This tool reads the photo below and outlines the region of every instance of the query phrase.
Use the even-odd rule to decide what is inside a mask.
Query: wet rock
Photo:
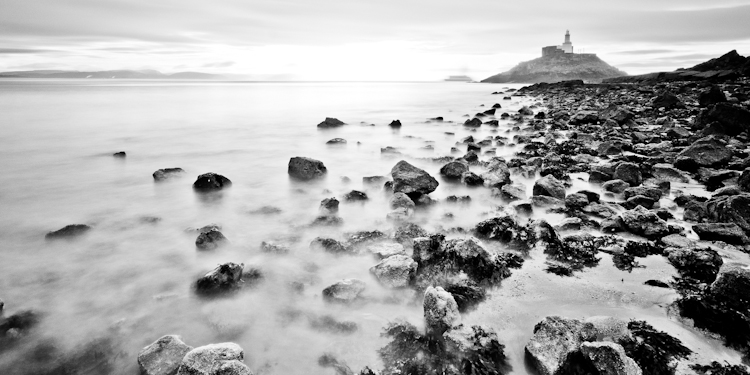
[[[693,278],[702,282],[710,283],[714,281],[718,272],[723,262],[721,258],[716,251],[709,249],[699,249],[695,250],[687,249],[678,249],[670,252],[667,258],[672,265],[684,276]]]
[[[733,196],[714,196],[705,203],[706,211],[706,215],[712,222],[727,223],[735,223],[747,233],[750,233],[750,194],[746,193]]]
[[[395,240],[405,246],[412,247],[412,240],[419,237],[428,237],[428,232],[419,226],[413,223],[404,223],[397,228],[394,234]]]
[[[125,158],[126,156],[126,152],[122,151],[120,151],[113,154],[113,156],[117,158]]]
[[[322,177],[328,172],[323,162],[311,158],[303,157],[292,157],[289,162],[288,167],[288,174],[292,177],[301,180],[310,180]]]
[[[528,107],[527,106],[523,106],[522,108],[518,110],[518,113],[523,116],[530,116],[534,114],[532,110]]]
[[[606,120],[612,120],[618,124],[622,125],[635,118],[635,114],[624,107],[611,104],[609,107],[601,111],[599,115],[600,118]]]
[[[697,170],[698,167],[719,167],[729,162],[732,157],[732,151],[723,143],[717,138],[713,136],[707,136],[696,141],[677,155],[677,159],[674,164],[676,168],[683,170]]]
[[[311,241],[310,246],[310,250],[322,250],[334,254],[343,254],[348,252],[347,248],[340,242],[336,240],[331,238],[318,237]]]
[[[685,183],[689,182],[689,178],[682,173],[681,171],[669,164],[663,163],[659,164],[654,164],[652,172],[655,178],[662,180],[674,182],[678,182]]]
[[[735,136],[741,134],[742,132],[750,130],[750,111],[738,105],[727,103],[720,103],[713,106],[701,115],[698,121],[706,126],[703,131],[706,132],[709,128],[713,128],[715,133],[724,134],[731,136]]]
[[[417,270],[417,264],[412,258],[405,255],[393,255],[383,260],[379,263],[371,268],[370,271],[384,286],[391,288],[402,288],[409,285]]]
[[[662,243],[669,247],[680,248],[692,248],[696,246],[696,242],[682,235],[678,234],[672,234],[659,239]]]
[[[534,334],[525,348],[526,355],[530,360],[531,365],[542,375],[557,375],[564,366],[568,356],[578,351],[583,342],[596,340],[596,332],[593,324],[585,323],[575,319],[569,319],[556,316],[549,316],[534,326]]]
[[[501,198],[507,201],[511,201],[524,200],[527,198],[526,193],[526,187],[518,183],[511,184],[505,185],[500,188],[499,194]]]
[[[614,141],[605,141],[600,144],[597,148],[598,154],[602,156],[617,155],[621,154],[623,151],[624,143],[615,139]]]
[[[664,281],[656,280],[651,279],[644,282],[645,285],[647,285],[662,288],[670,288],[670,285]]]
[[[645,196],[656,202],[660,200],[662,196],[662,191],[659,189],[651,187],[640,186],[638,187],[634,187],[628,188],[623,191],[624,197],[627,199],[638,195]]]
[[[642,174],[637,164],[633,163],[624,162],[617,165],[614,172],[613,177],[615,179],[619,179],[626,182],[632,186],[637,186],[641,184],[643,180]]]
[[[692,226],[693,231],[695,231],[702,240],[715,241],[722,241],[731,244],[742,245],[750,243],[750,239],[748,237],[738,225],[734,223],[706,223],[704,224],[696,224]]]
[[[193,185],[194,190],[199,191],[206,192],[213,191],[217,191],[227,187],[231,187],[232,183],[229,179],[224,176],[214,173],[210,172],[198,176],[196,180]]]
[[[471,202],[471,197],[467,195],[465,196],[460,196],[452,195],[447,197],[446,198],[446,202],[467,204]]]
[[[541,178],[535,182],[533,189],[533,195],[538,196],[548,196],[562,200],[565,199],[566,194],[564,185],[552,175],[548,175]]]
[[[214,294],[236,290],[241,286],[242,282],[243,270],[244,264],[229,263],[228,262],[220,265],[197,280],[196,286],[199,293],[204,294]]]
[[[502,160],[498,158],[493,158],[490,162],[487,167],[487,171],[481,175],[485,181],[485,185],[492,188],[500,188],[503,186],[511,183],[510,172],[507,164]]]
[[[199,347],[192,350],[185,355],[176,375],[252,375],[250,369],[243,363],[244,357],[244,352],[240,346],[234,343],[221,343],[217,344],[211,344]]]
[[[334,197],[330,197],[332,198],[327,198],[322,200],[320,206],[320,210],[325,213],[328,214],[334,214],[338,212],[339,206],[339,200]]]
[[[344,199],[347,201],[351,202],[358,201],[363,201],[368,200],[368,199],[367,195],[363,192],[355,190],[352,190],[352,191],[344,195]]]
[[[704,365],[694,364],[689,367],[699,375],[749,375],[750,373],[746,370],[746,366],[742,365],[733,365],[726,363],[722,364],[716,361],[712,361],[710,365]]]
[[[310,225],[314,227],[317,226],[341,226],[344,222],[342,218],[334,215],[323,215],[315,218]]]
[[[363,182],[363,185],[370,187],[371,186],[375,187],[379,186],[383,184],[387,181],[387,177],[385,176],[367,176],[362,178]]]
[[[461,317],[459,312],[457,303],[451,294],[439,286],[435,288],[430,286],[425,292],[423,307],[427,333],[431,335],[439,336],[459,322]]]
[[[653,99],[652,104],[653,107],[658,109],[659,108],[671,109],[677,107],[682,107],[683,105],[679,98],[671,92],[665,90],[659,95]]]
[[[344,279],[326,288],[322,291],[323,299],[328,302],[343,303],[350,303],[360,298],[366,287],[366,285],[363,281],[356,279]]]
[[[698,98],[699,104],[702,107],[708,107],[714,104],[726,102],[727,100],[726,96],[722,90],[718,86],[712,85],[707,91],[701,92]]]
[[[331,145],[342,144],[346,144],[347,142],[345,139],[341,138],[333,138],[326,142],[326,144]]]
[[[218,230],[212,228],[211,230],[200,233],[195,242],[196,248],[199,250],[214,250],[228,241],[226,237]]]
[[[415,208],[415,204],[409,196],[401,192],[397,192],[389,199],[389,204],[392,209],[403,208],[407,210],[412,210]]]
[[[738,185],[739,189],[745,192],[750,192],[750,168],[746,168],[742,173],[739,178],[738,181]]]
[[[474,232],[477,237],[484,239],[498,241],[507,245],[507,247],[525,250],[531,247],[536,239],[534,229],[529,226],[520,226],[513,217],[506,215],[492,218],[483,221],[475,225]]]
[[[640,375],[643,373],[634,360],[626,355],[625,351],[621,345],[611,342],[583,342],[580,348],[582,354],[591,361],[601,375]]]
[[[366,244],[384,240],[387,238],[386,234],[378,230],[371,231],[359,231],[352,233],[346,233],[346,242],[347,246],[352,247],[357,247]]]
[[[480,119],[476,118],[471,118],[473,119],[466,120],[463,125],[467,127],[477,128],[481,126],[482,122]]]
[[[649,197],[642,195],[637,195],[631,197],[627,199],[623,206],[630,209],[640,206],[649,209],[653,208],[653,207],[657,201]],[[657,215],[658,217],[658,212]]]
[[[647,238],[653,239],[660,238],[669,234],[670,234],[670,229],[666,222],[660,218],[653,212],[641,206],[639,206],[633,209],[623,212],[620,216],[623,225],[626,230],[634,234],[641,235]]]
[[[319,128],[330,128],[337,127],[345,125],[345,123],[335,118],[326,117],[324,121],[323,121],[316,126]]]
[[[564,207],[564,201],[560,199],[547,196],[539,195],[541,196],[532,196],[531,201],[532,205],[536,207],[544,207],[548,208],[559,207]]]
[[[664,332],[658,331],[644,321],[633,320],[627,324],[627,328],[630,334],[617,339],[617,343],[622,346],[629,357],[634,359],[644,374],[674,374],[676,365],[674,360],[687,358],[693,351],[684,346],[680,340],[675,338]]]
[[[336,375],[354,375],[354,373],[348,365],[344,362],[337,359],[334,355],[330,354],[323,354],[318,359],[318,366],[325,368],[331,368],[335,371]]]
[[[484,183],[484,179],[478,175],[472,172],[466,172],[462,174],[461,178],[461,182],[466,185],[469,186],[482,186]]]
[[[400,128],[402,125],[400,121],[400,120],[396,119],[398,120],[394,120],[389,123],[389,127],[394,128]]]
[[[481,302],[486,298],[486,294],[485,290],[472,280],[465,279],[448,282],[444,285],[444,289],[452,295],[457,303],[459,312],[464,313]]]
[[[394,192],[402,192],[412,197],[417,197],[424,194],[428,194],[434,191],[439,184],[436,180],[425,171],[414,166],[403,160],[395,165],[391,171],[394,183]]]
[[[744,265],[736,263],[722,265],[715,281],[711,284],[710,291],[711,296],[718,301],[725,303],[734,309],[747,311],[750,304],[750,268]]]
[[[589,204],[588,198],[585,194],[575,193],[565,197],[565,204],[566,208],[574,210],[578,210],[584,207]]]
[[[70,239],[78,237],[88,232],[91,228],[90,226],[82,224],[71,224],[73,225],[68,225],[56,231],[49,232],[45,235],[45,239],[47,240],[66,239]]]
[[[615,194],[619,194],[624,193],[625,190],[630,187],[630,184],[624,181],[619,179],[607,181],[602,185],[602,191],[610,192]]]
[[[178,177],[182,176],[185,172],[182,168],[166,168],[164,169],[160,169],[156,171],[152,174],[154,181],[164,181],[169,179]]]
[[[598,113],[594,111],[579,111],[570,118],[569,124],[573,125],[596,124],[600,122],[601,120]]]
[[[41,317],[37,312],[30,310],[21,311],[6,317],[0,317],[0,350],[5,348],[12,341],[26,334],[40,322]]]
[[[290,250],[288,246],[283,245],[271,242],[263,241],[260,246],[260,250],[263,252],[273,254],[286,254],[290,252]]]
[[[175,375],[185,355],[193,349],[193,347],[186,345],[182,340],[180,336],[172,335],[167,335],[160,338],[153,343],[143,348],[139,353],[137,359],[141,373],[145,375]]]
[[[392,256],[397,255],[407,255],[403,245],[396,243],[375,243],[377,244],[372,244],[366,247],[366,251],[375,255],[379,259],[385,259]]]
[[[453,161],[444,165],[440,170],[441,175],[448,179],[460,179],[464,172],[469,172],[469,168],[468,163],[461,161]]]

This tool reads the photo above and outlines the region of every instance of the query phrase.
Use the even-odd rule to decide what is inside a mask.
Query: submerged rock
[[[360,298],[361,294],[365,290],[366,285],[363,281],[356,279],[344,279],[324,289],[322,293],[324,300],[329,302],[344,303],[350,303]]]
[[[428,194],[432,192],[438,187],[439,183],[431,176],[427,172],[412,165],[407,162],[402,160],[397,163],[391,170],[391,174],[394,182],[393,191],[405,193],[411,197],[418,197],[424,194]]]
[[[160,169],[154,172],[152,175],[155,181],[159,182],[160,181],[164,181],[173,178],[179,177],[184,175],[185,171],[181,168],[166,168],[164,169]]]
[[[330,128],[337,127],[345,125],[345,123],[336,118],[334,118],[326,117],[324,121],[323,121],[316,126],[319,128]]]
[[[311,180],[325,176],[327,172],[325,165],[321,161],[305,157],[292,157],[289,162],[288,167],[288,174],[292,177],[301,180]]]
[[[340,242],[336,240],[331,238],[317,237],[310,244],[310,248],[314,250],[322,250],[330,253],[337,254],[343,254],[348,252],[347,248]]]
[[[344,195],[344,199],[349,202],[362,201],[364,201],[368,200],[368,195],[363,192],[355,190],[350,191],[352,192],[347,193]]]
[[[193,185],[194,190],[206,192],[211,191],[217,191],[222,189],[226,187],[230,187],[232,183],[229,179],[219,174],[210,172],[198,176],[196,180]]]
[[[320,210],[325,213],[328,214],[334,214],[338,212],[339,206],[339,200],[334,197],[330,197],[332,198],[327,198],[322,200],[320,206]]]
[[[172,335],[167,335],[160,338],[153,343],[145,347],[139,352],[137,360],[142,375],[175,375],[179,368],[185,355],[194,348],[185,344],[182,340],[180,336]]]
[[[211,229],[207,231],[201,231],[195,242],[197,249],[202,250],[214,250],[228,241],[226,237],[217,229]]]
[[[56,231],[48,232],[45,236],[45,240],[67,239],[71,239],[82,235],[88,232],[91,228],[90,226],[82,224],[71,224],[73,225],[68,225]]]
[[[235,290],[241,286],[242,282],[243,270],[244,264],[230,263],[223,263],[197,280],[197,284],[196,282],[197,291],[202,294],[213,294]]]
[[[176,375],[252,375],[250,369],[243,363],[244,357],[244,352],[240,346],[234,343],[221,343],[217,344],[211,344],[199,347],[192,350],[185,355]]]

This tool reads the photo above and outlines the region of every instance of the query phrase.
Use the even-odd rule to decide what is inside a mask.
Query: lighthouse
[[[563,53],[574,53],[573,48],[573,46],[570,40],[570,35],[569,30],[566,30],[565,39],[564,43],[559,47],[565,52]]]

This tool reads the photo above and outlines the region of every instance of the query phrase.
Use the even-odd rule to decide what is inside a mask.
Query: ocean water
[[[6,302],[5,315],[30,308],[43,314],[40,324],[11,348],[0,351],[0,373],[23,373],[34,365],[28,359],[40,346],[56,348],[54,353],[73,353],[104,337],[112,348],[114,374],[137,374],[137,351],[166,334],[178,334],[192,347],[231,340],[244,347],[247,365],[259,374],[331,374],[335,370],[318,367],[318,356],[330,352],[357,372],[364,365],[380,369],[377,350],[387,342],[379,335],[387,324],[399,318],[423,327],[421,302],[408,291],[383,289],[368,271],[378,261],[369,256],[336,256],[309,249],[310,240],[320,235],[343,239],[344,233],[365,230],[393,231],[393,224],[386,220],[388,196],[378,187],[362,186],[362,176],[389,175],[391,167],[403,158],[438,178],[441,165],[430,158],[452,155],[451,149],[462,137],[513,136],[513,124],[501,120],[498,128],[465,129],[462,124],[466,117],[500,103],[509,114],[536,101],[532,98],[505,100],[491,92],[521,86],[454,83],[283,83],[68,80],[1,80],[0,91],[0,172],[6,178],[0,189],[0,298]],[[645,320],[679,338],[702,358],[738,362],[738,355],[668,314],[667,307],[676,296],[671,290],[643,286],[646,279],[669,279],[676,272],[662,257],[648,257],[631,273],[617,270],[605,253],[599,266],[566,279],[544,272],[544,255],[532,253],[523,268],[490,292],[488,300],[462,318],[465,324],[483,324],[497,331],[516,374],[528,373],[523,351],[536,323],[549,314],[580,318],[603,315]],[[469,228],[505,208],[484,188],[473,189],[439,180],[441,184],[431,196],[441,200],[450,195],[471,195],[472,202],[461,205],[442,203],[417,212],[413,220],[430,231],[456,227]],[[197,278],[227,260],[261,270],[263,279],[235,295],[214,299],[199,298],[192,289]],[[366,300],[351,307],[323,303],[321,290],[343,278],[357,278],[367,282]],[[290,156],[308,156],[323,161],[329,172],[324,180],[303,183],[290,180],[286,171]],[[230,244],[210,252],[196,251],[194,227],[218,223]],[[217,172],[233,180],[232,188],[208,196],[194,193],[192,185],[199,173]],[[311,227],[322,198],[339,197],[342,227]],[[45,241],[44,234],[74,223],[90,224],[94,230],[74,241]],[[330,332],[314,324],[327,316],[357,324],[355,332]],[[184,177],[156,184],[150,174],[168,166],[184,168]],[[286,243],[292,251],[284,256],[260,252],[261,241]],[[353,189],[365,191],[370,199],[363,203],[344,203],[342,196]],[[321,131],[315,126],[326,117],[336,117],[349,125]],[[535,213],[533,217],[558,222],[562,216]],[[496,154],[509,157],[517,148],[501,146]],[[591,188],[582,175],[571,190]],[[278,214],[258,214],[258,208],[276,206]],[[380,154],[386,145],[399,149],[400,155]],[[346,138],[347,145],[325,145],[331,138]],[[404,127],[392,130],[387,123],[399,118]],[[532,178],[512,177],[526,184],[531,194]],[[120,150],[128,154],[123,160],[111,155]],[[426,122],[441,115],[447,122]]]

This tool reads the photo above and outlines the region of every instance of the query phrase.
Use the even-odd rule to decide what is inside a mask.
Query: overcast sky
[[[577,1],[543,0],[508,1],[496,0],[155,0],[0,0],[0,67],[1,71],[46,69],[99,70],[122,69],[155,69],[165,72],[188,71],[244,74],[260,80],[439,80],[449,75],[466,74],[477,80],[507,70],[519,62],[539,57],[542,46],[562,44],[565,30],[570,29],[575,50],[596,53],[605,61],[631,74],[685,68],[735,49],[742,55],[750,55],[750,0],[585,0]]]

